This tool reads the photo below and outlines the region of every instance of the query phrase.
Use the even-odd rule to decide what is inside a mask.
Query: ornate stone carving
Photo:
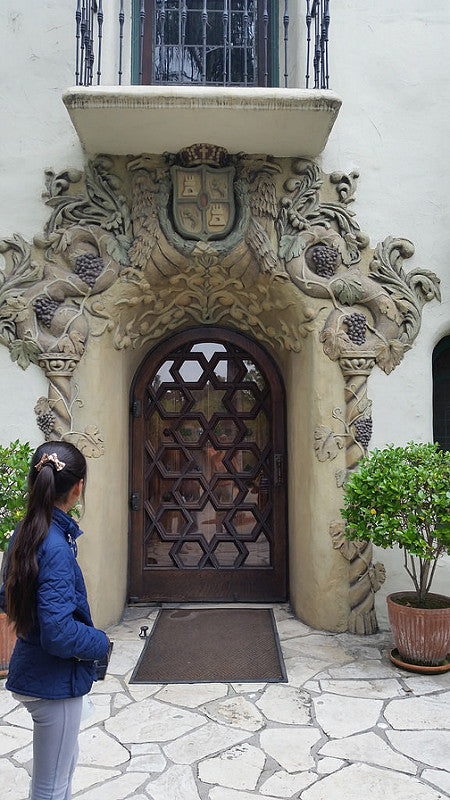
[[[91,426],[83,432],[73,430],[73,408],[78,402],[71,378],[86,349],[89,331],[89,322],[95,297],[109,288],[117,278],[121,263],[126,262],[125,232],[129,218],[122,195],[115,195],[119,185],[115,177],[107,173],[108,159],[100,158],[86,169],[85,194],[65,195],[72,185],[81,183],[82,174],[70,169],[56,176],[50,170],[46,174],[46,202],[53,209],[43,236],[36,236],[32,247],[19,234],[0,243],[0,250],[5,256],[5,268],[0,274],[0,341],[8,346],[12,357],[24,370],[32,360],[43,369],[49,381],[48,399],[41,398],[36,405],[37,423],[47,439],[76,437],[80,447],[88,450],[90,455],[99,455],[103,452],[100,439]]]
[[[374,594],[384,582],[386,575],[384,566],[380,563],[372,564],[373,551],[372,544],[358,540],[351,542],[347,540],[344,534],[345,526],[343,520],[338,520],[330,524],[330,534],[334,548],[340,551],[344,558],[349,561],[350,568],[349,581],[349,597],[351,609],[348,622],[348,628],[350,632],[361,635],[374,633],[377,629],[377,623],[374,605]]]
[[[95,424],[78,431],[74,412],[81,403],[73,376],[91,338],[109,334],[115,349],[141,348],[191,324],[223,324],[241,329],[275,349],[299,351],[303,338],[316,331],[326,356],[340,365],[344,383],[345,409],[332,410],[338,429],[322,424],[315,430],[315,449],[318,460],[334,459],[345,448],[346,466],[335,473],[339,487],[367,449],[371,432],[371,404],[367,396],[367,378],[375,364],[388,373],[398,365],[418,333],[424,302],[440,298],[438,277],[426,270],[404,271],[403,262],[414,254],[413,245],[407,240],[389,236],[372,251],[351,210],[359,173],[323,175],[317,164],[296,159],[292,163],[268,156],[231,155],[215,145],[197,144],[176,154],[146,155],[136,158],[102,156],[87,164],[84,170],[47,171],[44,197],[51,214],[43,232],[29,244],[18,233],[0,242],[5,263],[0,272],[0,342],[8,347],[12,360],[24,369],[32,362],[40,365],[49,381],[48,397],[37,400],[35,411],[39,428],[47,438],[72,438],[87,455],[98,456],[103,452],[103,438]],[[330,531],[334,544],[350,562],[351,629],[361,633],[374,630],[373,593],[382,581],[382,566],[372,565],[370,545],[344,542],[342,529],[334,523]],[[181,213],[193,212],[199,224],[181,220]]]

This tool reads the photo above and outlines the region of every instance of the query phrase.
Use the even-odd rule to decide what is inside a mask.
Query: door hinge
[[[280,453],[276,453],[274,456],[274,469],[275,485],[279,486],[284,484],[284,455]]]
[[[139,398],[138,400],[134,400],[131,405],[131,412],[134,418],[138,418],[141,416],[142,410],[142,402]]]
[[[136,511],[140,509],[141,505],[141,496],[140,492],[133,492],[131,495],[130,500],[130,504],[131,510]]]

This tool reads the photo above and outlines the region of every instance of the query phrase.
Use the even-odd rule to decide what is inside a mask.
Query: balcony
[[[329,89],[328,59],[329,3],[325,0],[195,0],[132,0],[130,14],[126,13],[121,0],[117,19],[107,18],[101,0],[77,0],[76,31],[77,51],[74,87],[64,92],[63,99],[84,149],[89,155],[101,152],[120,154],[175,151],[194,142],[206,141],[221,145],[231,152],[247,151],[282,156],[316,157],[324,148],[341,104],[340,98]]]

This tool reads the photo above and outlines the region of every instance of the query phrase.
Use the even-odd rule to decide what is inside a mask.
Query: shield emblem
[[[205,241],[223,238],[231,231],[234,222],[235,212],[234,195],[233,191],[234,167],[222,168],[214,168],[207,165],[203,165],[192,168],[171,167],[173,186],[173,214],[175,226],[178,233],[185,238]]]

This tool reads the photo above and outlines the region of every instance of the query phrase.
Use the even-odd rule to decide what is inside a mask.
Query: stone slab
[[[267,729],[261,732],[260,737],[261,746],[266,753],[277,761],[284,770],[290,773],[309,769],[315,766],[315,762],[310,752],[311,748],[321,739],[321,733],[316,728],[299,728],[291,729],[284,727],[273,729]]]
[[[330,741],[323,745],[320,750],[320,754],[339,758],[352,762],[362,762],[415,775],[418,767],[409,759],[393,751],[389,745],[374,732],[368,732],[342,739]]]
[[[296,688],[283,685],[272,685],[266,689],[256,704],[267,719],[285,724],[300,725],[308,724],[310,720],[310,697],[307,692],[301,691]]]
[[[444,771],[445,770],[437,770],[427,769],[423,771],[421,775],[422,779],[432,784],[444,792],[450,798],[450,764],[449,769]]]
[[[79,747],[80,749],[78,763],[85,765],[91,765],[107,767],[116,767],[128,761],[130,757],[129,751],[118,742],[98,728],[92,728],[80,733],[79,738]]]
[[[26,729],[16,727],[9,725],[0,725],[0,756],[6,755],[22,748],[29,744],[32,740],[32,732]]]
[[[109,800],[123,800],[128,797],[136,797],[134,793],[145,782],[145,777],[140,773],[130,773],[112,779],[98,786],[93,788],[82,794],[77,796],[77,800],[105,800],[106,797]]]
[[[383,705],[382,700],[350,697],[324,693],[313,701],[317,721],[326,734],[333,738],[340,738],[372,728],[378,721]]]
[[[191,769],[186,766],[174,765],[156,780],[149,782],[146,786],[146,791],[149,797],[153,800],[201,800],[195,782]]]
[[[240,743],[249,738],[250,732],[221,725],[211,722],[196,730],[179,738],[163,748],[165,754],[172,761],[179,764],[192,764],[197,761]]]
[[[442,693],[417,697],[409,697],[399,700],[392,700],[387,706],[384,713],[385,718],[392,727],[399,730],[420,729],[443,729],[450,730],[450,691]]]
[[[229,788],[254,790],[264,767],[266,757],[262,750],[247,743],[243,743],[223,752],[219,756],[202,761],[198,767],[198,776],[202,782],[218,785]]]
[[[317,780],[318,776],[312,772],[304,772],[292,774],[284,771],[280,771],[275,773],[262,784],[259,791],[264,795],[272,795],[279,798],[290,798],[309,786]]]
[[[429,787],[419,780],[411,776],[363,764],[354,764],[330,775],[320,780],[302,793],[302,800],[338,800],[343,797],[347,800],[361,800],[361,796],[373,800],[425,800],[443,800],[442,795]]]
[[[121,773],[116,770],[112,770],[82,766],[78,765],[75,770],[72,783],[72,788],[73,794],[80,792],[101,783],[103,783],[121,774]]]
[[[173,740],[206,723],[204,717],[189,711],[149,698],[126,708],[119,712],[113,717],[105,722],[105,729],[123,743],[161,742]]]
[[[175,705],[187,708],[195,708],[199,706],[226,696],[228,689],[227,684],[217,683],[201,684],[170,684],[159,690],[155,696],[155,699]]]
[[[238,791],[234,789],[230,789],[221,787],[214,787],[209,794],[209,800],[279,800],[279,798],[272,795],[271,796],[258,793],[251,793]]]
[[[402,731],[392,731],[386,730],[386,736],[394,748],[408,757],[414,759],[427,765],[438,769],[449,770],[450,764],[450,732],[446,731],[432,730],[416,731],[410,730],[406,733]]]
[[[3,760],[1,766],[2,788],[1,796],[2,800],[25,800],[29,795],[30,778],[26,770],[21,767],[15,767],[12,763],[7,760]]]
[[[260,730],[265,724],[263,717],[253,703],[241,696],[237,696],[213,702],[200,708],[209,718],[216,722],[245,730],[253,732]]]
[[[393,678],[385,678],[387,679],[345,680],[321,679],[320,684],[321,691],[327,693],[339,694],[345,696],[362,697],[376,699],[389,699],[398,696],[405,697],[405,691],[401,686],[399,681]]]

